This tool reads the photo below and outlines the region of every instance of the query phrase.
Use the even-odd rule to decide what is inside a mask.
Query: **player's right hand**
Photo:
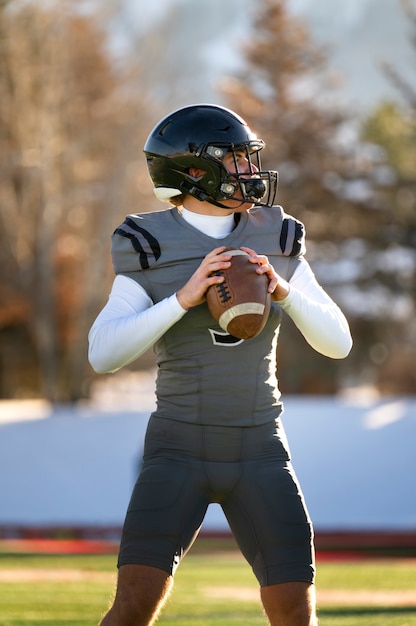
[[[214,275],[216,271],[229,268],[231,264],[231,255],[224,251],[226,246],[222,246],[214,249],[205,256],[198,268],[182,288],[178,290],[176,294],[179,304],[186,310],[204,302],[207,289],[212,285],[221,283],[224,279],[223,276]]]

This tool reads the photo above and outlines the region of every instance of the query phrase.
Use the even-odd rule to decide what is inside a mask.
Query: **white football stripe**
[[[234,250],[228,250],[224,252],[232,256],[235,256],[239,255],[250,256],[245,251],[237,249],[232,249]]]
[[[222,329],[227,330],[228,324],[236,317],[247,314],[253,314],[264,315],[265,305],[255,302],[247,302],[232,307],[226,311],[220,316],[219,320],[219,324]]]

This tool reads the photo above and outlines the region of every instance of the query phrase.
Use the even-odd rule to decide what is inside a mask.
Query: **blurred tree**
[[[40,395],[52,401],[74,401],[88,394],[87,331],[103,301],[103,283],[110,282],[109,237],[113,229],[141,196],[132,176],[141,176],[137,163],[137,147],[142,145],[141,126],[150,108],[144,93],[136,100],[126,86],[137,81],[137,75],[123,73],[110,54],[103,19],[79,10],[82,3],[70,2],[40,6],[16,0],[0,4],[0,235],[0,397]]]
[[[372,270],[364,277],[367,287],[373,288],[376,281],[379,289],[385,292],[384,310],[378,312],[376,323],[380,328],[379,338],[373,359],[379,359],[377,377],[378,386],[386,393],[414,393],[416,389],[416,374],[414,366],[416,351],[416,175],[416,94],[409,88],[404,91],[408,106],[400,106],[394,103],[383,103],[374,110],[363,125],[363,137],[380,155],[380,161],[373,163],[372,178],[382,224],[378,248],[373,255]],[[400,77],[399,85],[405,86],[405,79]],[[413,22],[416,36],[416,18]],[[388,74],[393,75],[390,68]]]
[[[257,6],[251,34],[245,47],[246,68],[239,77],[225,81],[223,88],[231,107],[239,111],[267,144],[263,159],[265,165],[279,170],[280,178],[278,200],[287,212],[302,220],[306,225],[308,237],[308,259],[314,262],[331,260],[331,264],[341,259],[341,242],[363,230],[360,206],[341,193],[341,188],[346,188],[355,177],[356,161],[342,141],[345,128],[350,120],[336,101],[336,79],[326,71],[327,50],[313,42],[304,23],[290,13],[287,0],[261,0]],[[281,386],[284,391],[294,393],[334,393],[337,389],[346,367],[344,363],[332,363],[317,354],[307,345],[286,316],[279,344],[279,357]],[[336,293],[337,283],[344,278],[341,272],[328,290]],[[326,278],[323,274],[320,279],[324,284]]]
[[[237,78],[227,78],[222,87],[231,105],[251,121],[258,134],[266,139],[267,149],[264,154],[265,163],[271,166],[278,164],[281,181],[279,200],[288,212],[307,222],[309,236],[315,241],[330,240],[335,243],[343,240],[347,234],[359,232],[360,209],[339,191],[356,177],[354,155],[342,139],[351,120],[337,100],[336,88],[338,79],[326,71],[328,50],[314,43],[305,24],[290,13],[287,0],[261,0],[256,9],[252,33],[244,50],[247,63],[244,72]]]
[[[189,43],[196,34],[194,26],[177,53],[179,24],[194,21],[196,8],[190,3],[174,6],[154,31],[141,33],[129,58],[116,58],[108,40],[109,13],[99,3],[68,0],[45,4],[0,0],[0,397],[42,395],[53,401],[74,401],[87,394],[92,374],[87,362],[87,333],[91,322],[103,304],[112,279],[109,235],[126,213],[155,208],[141,149],[150,126],[169,108],[199,99],[200,72],[191,74],[191,61],[203,68],[203,48],[195,44],[195,57],[189,57]],[[314,44],[304,24],[288,13],[288,0],[259,0],[245,53],[246,69],[238,78],[228,78],[222,89],[231,107],[241,113],[267,142],[265,164],[280,171],[279,201],[288,212],[305,221],[308,237],[308,256],[320,280],[348,315],[356,344],[348,360],[337,363],[321,357],[309,348],[286,316],[279,351],[282,387],[285,392],[330,393],[347,383],[374,382],[385,392],[414,392],[416,387],[412,366],[414,358],[414,213],[414,91],[399,71],[386,65],[384,70],[407,97],[410,112],[387,104],[373,114],[365,127],[362,139],[353,134],[357,121],[338,104],[337,78],[326,71],[327,50]],[[232,8],[216,2],[232,18]],[[408,12],[410,26],[415,27],[414,13]],[[131,368],[147,366],[143,360]]]
[[[331,362],[313,352],[286,317],[279,347],[280,376],[282,389],[287,392],[306,393],[331,393],[343,386],[381,383],[377,378],[380,366],[389,351],[395,349],[390,340],[402,325],[403,318],[397,319],[398,309],[404,305],[408,319],[410,305],[405,297],[395,310],[390,303],[395,290],[380,264],[387,260],[386,237],[396,223],[386,202],[381,204],[376,182],[383,186],[392,172],[380,161],[380,151],[365,138],[360,140],[356,132],[357,122],[337,98],[337,80],[327,72],[327,57],[329,50],[314,43],[304,23],[290,13],[287,0],[262,0],[257,4],[251,35],[245,48],[246,68],[238,77],[224,81],[223,90],[231,107],[239,111],[268,145],[263,158],[266,165],[279,170],[281,184],[277,199],[287,212],[305,222],[308,236],[308,257],[320,281],[345,311],[351,325],[355,344],[349,359],[341,362]],[[392,377],[388,389],[380,384],[381,389],[389,392],[402,391],[407,363]],[[402,202],[409,202],[408,192],[402,190]],[[416,389],[414,382],[405,386],[409,393]],[[406,163],[415,162],[410,155]],[[394,144],[399,149],[399,140]]]

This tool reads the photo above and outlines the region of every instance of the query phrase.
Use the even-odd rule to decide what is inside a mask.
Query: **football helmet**
[[[263,171],[261,167],[260,152],[266,144],[254,134],[243,119],[232,111],[221,106],[206,104],[196,104],[177,109],[162,119],[151,132],[144,146],[144,151],[150,176],[153,182],[155,195],[162,201],[166,201],[175,196],[182,194],[189,194],[201,201],[207,201],[222,208],[232,210],[220,202],[234,197],[242,202],[262,206],[272,206],[276,195],[278,180],[278,172],[269,170]],[[237,153],[245,151],[249,171],[238,172]],[[223,158],[229,151],[232,155],[236,172],[229,172],[223,164]],[[203,171],[203,175],[195,177],[190,174],[191,167]]]

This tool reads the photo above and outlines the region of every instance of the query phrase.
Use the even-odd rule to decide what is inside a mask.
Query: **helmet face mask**
[[[266,206],[272,206],[277,188],[277,172],[267,171],[262,171],[261,164],[260,151],[265,145],[263,141],[252,141],[240,147],[232,145],[227,147],[226,152],[231,153],[234,166],[232,173],[228,171],[220,186],[220,192],[223,196],[216,199],[230,199],[236,196],[244,202],[258,204]],[[239,172],[237,153],[244,152],[248,167],[248,172]]]
[[[260,152],[265,144],[253,134],[243,119],[228,109],[214,105],[192,105],[178,110],[165,117],[151,132],[144,147],[149,173],[154,185],[156,197],[164,201],[181,194],[189,194],[202,201],[207,201],[230,211],[230,206],[223,205],[221,201],[233,199],[242,203],[255,204],[261,206],[272,206],[277,190],[278,172],[261,169]],[[244,172],[238,171],[238,154],[243,152],[248,165],[244,168]],[[231,154],[234,171],[228,171],[223,162],[224,156]],[[192,176],[191,170],[203,171],[201,176]]]

